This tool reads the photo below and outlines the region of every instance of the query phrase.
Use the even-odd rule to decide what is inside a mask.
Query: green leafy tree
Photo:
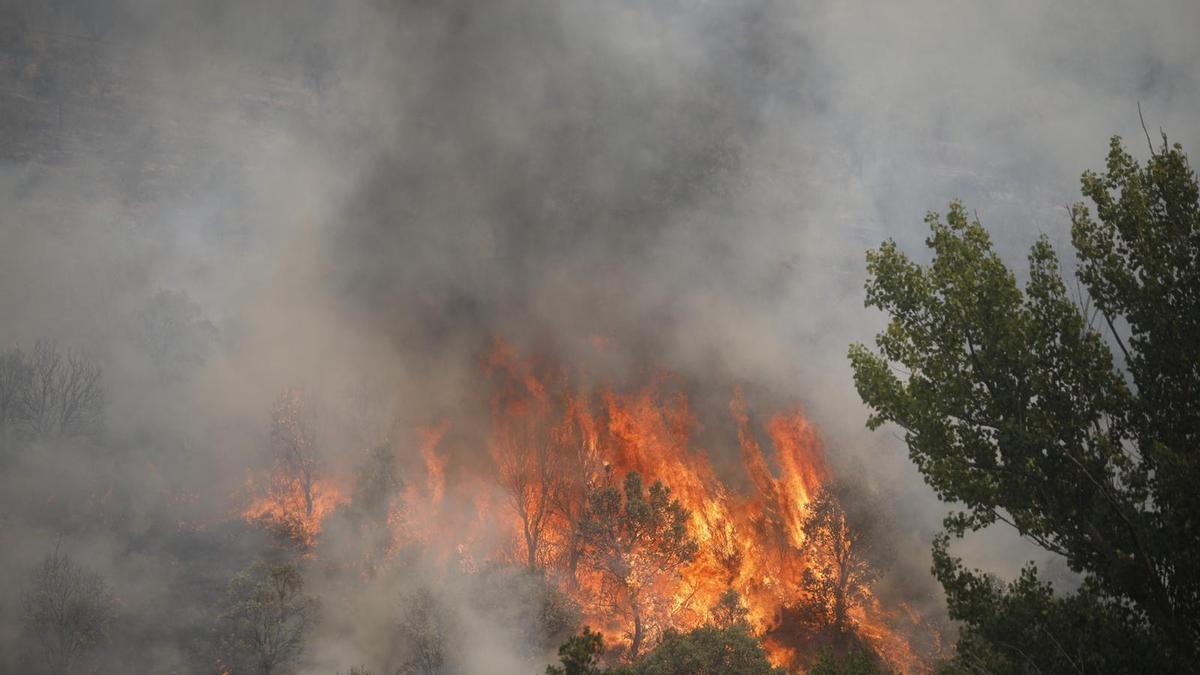
[[[805,672],[809,675],[877,675],[888,672],[882,665],[878,656],[870,649],[860,646],[847,651],[844,656],[840,657],[831,650],[823,650],[816,660]]]
[[[225,665],[237,672],[256,672],[262,675],[289,672],[301,657],[307,637],[315,623],[318,611],[317,600],[303,593],[303,579],[298,569],[292,564],[271,564],[257,560],[251,567],[231,580],[227,594],[225,609],[222,615]]]
[[[736,623],[725,628],[709,625],[702,626],[685,633],[672,630],[665,631],[661,642],[656,648],[633,666],[631,670],[634,675],[670,675],[681,673],[700,675],[782,675],[783,671],[772,667],[760,642],[751,634],[748,626],[743,623]]]
[[[1200,418],[1200,210],[1196,177],[1180,147],[1164,140],[1143,167],[1113,138],[1105,173],[1085,172],[1081,186],[1096,211],[1081,203],[1071,208],[1072,240],[1079,265],[1074,295],[1063,280],[1057,256],[1045,236],[1033,244],[1024,288],[992,248],[988,233],[955,202],[944,220],[929,214],[931,264],[914,263],[890,240],[868,255],[867,303],[892,315],[876,342],[879,352],[854,344],[849,351],[858,393],[872,410],[869,427],[892,423],[901,427],[913,461],[939,496],[965,508],[946,519],[948,534],[957,537],[1002,521],[1048,551],[1060,554],[1083,579],[1083,589],[1069,596],[1055,595],[1031,567],[1010,587],[966,568],[948,553],[948,535],[935,545],[935,573],[946,589],[951,616],[965,622],[964,646],[983,656],[1000,654],[1027,671],[1117,670],[1132,657],[1145,668],[1181,669],[1200,656],[1200,464],[1197,460]]]
[[[116,602],[106,582],[96,573],[79,565],[56,547],[36,568],[22,597],[23,620],[27,630],[41,649],[45,662],[51,673],[58,675],[70,672],[84,654],[105,641],[116,614]]]
[[[580,634],[573,636],[558,648],[561,666],[547,666],[546,675],[598,675],[603,672],[599,664],[599,656],[603,650],[603,639],[600,633],[592,631],[589,626],[585,626]]]
[[[718,628],[725,628],[737,624],[748,623],[748,610],[737,591],[732,588],[728,588],[721,595],[710,611],[711,620]]]
[[[636,660],[646,632],[642,590],[659,575],[671,572],[694,559],[699,545],[689,534],[687,526],[689,512],[670,496],[670,489],[657,481],[646,490],[638,473],[632,472],[625,477],[623,490],[611,485],[599,487],[590,493],[586,515],[580,525],[581,538],[587,563],[602,574],[621,591],[633,621],[629,656]]]

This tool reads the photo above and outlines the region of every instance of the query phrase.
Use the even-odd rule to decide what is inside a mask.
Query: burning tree
[[[95,647],[107,638],[109,627],[115,615],[116,602],[107,584],[98,574],[76,564],[57,548],[47,555],[34,571],[29,586],[23,596],[23,616],[26,627],[40,645],[50,672],[57,674],[67,673],[83,653]]]
[[[315,425],[315,417],[301,389],[287,388],[278,396],[272,408],[271,415],[270,444],[278,476],[289,491],[298,489],[303,498],[304,516],[309,517],[313,516],[317,460]]]
[[[511,414],[501,417],[493,435],[492,453],[496,462],[500,481],[509,494],[511,505],[520,521],[526,565],[531,570],[539,569],[544,558],[545,534],[552,515],[552,508],[559,485],[556,463],[557,451],[547,423],[548,414],[544,401],[535,400],[510,403]]]
[[[848,615],[852,608],[869,598],[870,586],[877,577],[878,571],[872,560],[872,543],[867,523],[852,523],[832,486],[821,486],[810,505],[802,521],[808,565],[802,577],[802,586],[809,596],[809,606],[819,623],[832,629],[835,639],[841,641],[849,628]]]
[[[270,443],[272,466],[266,490],[266,496],[256,500],[243,514],[248,520],[262,522],[294,542],[311,546],[320,528],[322,519],[345,499],[318,476],[320,465],[317,447],[315,416],[301,389],[287,388],[278,396],[271,410]]]
[[[589,495],[594,479],[600,471],[601,463],[597,455],[595,421],[583,400],[577,396],[570,396],[566,404],[566,411],[560,424],[555,430],[557,438],[557,489],[551,493],[551,504],[555,517],[564,524],[565,538],[560,553],[559,564],[568,583],[577,584],[578,565],[583,555],[582,523],[586,515]]]
[[[298,660],[303,651],[305,639],[315,622],[318,610],[317,601],[303,593],[303,578],[295,566],[288,564],[273,564],[257,561],[247,570],[237,575],[230,583],[222,620],[226,624],[224,665],[238,672],[252,671],[265,675],[284,671]]]
[[[637,658],[646,631],[642,591],[655,582],[658,576],[670,572],[694,559],[699,547],[688,531],[689,512],[676,500],[671,499],[669,488],[657,481],[646,491],[639,473],[629,472],[624,481],[623,490],[611,485],[601,487],[590,493],[587,512],[580,528],[586,562],[622,594],[634,622],[629,653],[631,658]]]

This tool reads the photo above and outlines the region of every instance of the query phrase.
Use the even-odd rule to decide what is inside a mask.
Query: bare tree
[[[581,526],[587,514],[589,496],[602,469],[602,465],[595,444],[594,421],[583,399],[573,397],[568,404],[566,413],[556,432],[557,489],[551,494],[551,505],[554,515],[564,522],[567,539],[561,550],[559,563],[569,584],[577,584],[577,571],[584,552],[584,543]]]
[[[21,417],[21,405],[25,390],[29,385],[31,373],[27,357],[16,347],[0,353],[0,449],[6,448],[14,439]]]
[[[23,615],[25,626],[40,646],[49,671],[57,675],[70,672],[84,653],[100,644],[107,639],[109,627],[116,614],[116,602],[105,581],[96,573],[76,564],[56,546],[55,550],[47,555],[34,571],[23,597]]]
[[[99,429],[105,402],[104,392],[100,382],[101,369],[77,352],[61,349],[51,340],[39,339],[30,354],[14,347],[0,355],[0,438],[9,439],[18,437],[30,440],[51,440],[92,434]]]
[[[318,609],[317,601],[303,593],[303,578],[295,566],[288,564],[270,564],[257,560],[250,568],[234,577],[230,583],[222,619],[225,629],[223,636],[226,666],[243,666],[263,675],[286,672],[298,661],[303,651],[306,639],[316,620]]]
[[[555,446],[544,405],[531,410],[529,406],[513,406],[517,408],[498,420],[492,441],[492,453],[497,465],[499,480],[508,492],[513,509],[521,522],[526,564],[530,570],[539,570],[544,560],[544,536],[552,515],[552,505],[558,486]]]
[[[403,600],[398,628],[399,635],[408,651],[408,659],[401,672],[435,675],[442,672],[445,662],[445,640],[449,621],[444,609],[430,590],[422,588],[407,595]]]

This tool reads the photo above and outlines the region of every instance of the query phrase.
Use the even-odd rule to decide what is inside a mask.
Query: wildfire
[[[714,469],[709,452],[695,444],[694,433],[701,426],[677,377],[661,372],[646,385],[628,391],[599,387],[590,390],[570,386],[567,375],[520,359],[511,346],[499,342],[485,363],[495,387],[490,451],[512,502],[487,516],[490,526],[512,531],[511,546],[490,555],[558,573],[563,588],[581,602],[587,623],[604,631],[612,639],[628,639],[628,624],[613,610],[612,597],[622,594],[598,574],[578,564],[573,529],[586,490],[636,470],[646,482],[661,481],[690,513],[690,532],[699,544],[698,556],[672,579],[628,579],[644,599],[646,618],[655,628],[692,628],[712,619],[710,612],[727,590],[733,589],[745,604],[746,620],[761,635],[780,625],[783,609],[805,598],[800,582],[809,566],[801,524],[812,497],[831,477],[818,434],[799,408],[771,415],[764,425],[772,452],[764,452],[741,391],[732,392],[729,410],[736,429],[744,476],[742,483],[729,482]],[[921,670],[921,663],[875,598],[871,597],[849,617],[881,655],[903,671]],[[779,666],[793,663],[796,650],[774,638],[764,641],[772,658]]]
[[[249,522],[260,524],[288,540],[310,547],[315,544],[324,519],[339,507],[349,501],[331,482],[323,479],[316,479],[310,488],[310,495],[306,497],[306,490],[300,481],[290,480],[283,476],[270,476],[267,481],[266,494],[254,499],[242,512],[242,517]],[[251,476],[246,479],[246,491],[251,494],[264,492],[255,477]]]
[[[512,347],[499,341],[483,364],[493,392],[487,450],[493,469],[473,476],[469,467],[456,467],[453,482],[447,483],[445,443],[451,420],[417,430],[421,475],[406,475],[404,491],[386,520],[398,543],[419,546],[470,571],[483,559],[518,564],[540,571],[580,604],[587,624],[605,633],[608,644],[631,642],[626,614],[613,610],[633,597],[645,635],[650,638],[665,628],[689,629],[716,619],[713,611],[732,588],[752,629],[759,635],[776,665],[793,665],[802,654],[776,631],[785,619],[785,610],[805,600],[804,573],[813,566],[802,525],[811,501],[830,477],[819,435],[800,409],[783,410],[757,425],[740,390],[730,391],[729,420],[706,420],[736,429],[737,452],[710,453],[695,440],[702,426],[678,377],[662,371],[641,387],[579,386],[564,372],[521,358]],[[618,484],[630,471],[640,473],[646,485],[660,480],[688,512],[688,532],[699,546],[695,558],[665,574],[656,574],[633,557],[620,584],[586,564],[578,525],[585,516],[588,494],[599,487]],[[324,518],[346,500],[326,478],[305,479],[312,462],[296,461],[294,448],[265,485],[249,486],[264,494],[243,513],[247,519],[268,524],[312,547]],[[905,624],[871,596],[846,616],[892,666],[907,672],[923,670],[922,662],[894,626]],[[296,447],[308,443],[294,397],[276,407],[284,419],[277,436]],[[741,476],[713,467],[712,456],[741,456]],[[445,507],[448,499],[456,500],[453,517]],[[461,515],[466,505],[473,507],[473,515]],[[763,429],[770,451],[759,440]]]

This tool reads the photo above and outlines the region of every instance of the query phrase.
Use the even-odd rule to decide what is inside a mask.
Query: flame
[[[478,483],[472,490],[477,515],[471,527],[502,534],[498,548],[480,553],[481,557],[546,569],[583,608],[585,622],[606,634],[607,641],[628,644],[628,619],[613,606],[627,600],[624,594],[635,588],[652,634],[667,627],[686,629],[711,621],[710,610],[729,588],[739,593],[750,627],[761,636],[779,626],[783,609],[804,599],[801,580],[808,567],[801,524],[810,500],[830,476],[818,432],[799,407],[776,413],[756,428],[740,389],[732,392],[729,408],[737,433],[743,476],[720,475],[694,437],[702,426],[678,377],[659,371],[643,386],[627,389],[573,386],[566,373],[521,357],[512,346],[500,341],[484,360],[484,369],[493,385],[491,433],[487,445],[496,471],[492,480],[508,498],[491,499]],[[690,513],[690,534],[700,543],[697,558],[673,575],[639,577],[631,572],[624,589],[578,562],[572,526],[588,489],[632,471],[640,472],[646,484],[661,480]],[[923,670],[922,662],[892,625],[899,623],[872,597],[849,618],[892,666],[906,672]],[[772,637],[763,640],[773,664],[795,666],[799,655],[794,647]],[[430,480],[441,484],[440,465],[429,459],[430,445],[421,445]],[[459,542],[486,540],[469,528],[458,537]],[[765,429],[770,452],[762,446],[756,429]],[[468,559],[461,542],[457,550],[460,561]]]
[[[818,432],[799,407],[781,411],[756,424],[740,389],[731,392],[728,420],[709,420],[714,425],[733,423],[737,440],[736,452],[710,453],[695,440],[703,425],[686,394],[683,380],[668,372],[658,372],[640,387],[582,386],[566,372],[523,358],[509,344],[499,341],[481,363],[492,388],[490,431],[486,439],[490,468],[456,467],[452,482],[447,482],[445,443],[450,420],[417,429],[421,475],[410,477],[388,520],[398,543],[421,546],[430,555],[471,572],[484,560],[518,564],[543,571],[582,607],[585,623],[604,632],[607,644],[629,644],[629,621],[622,611],[614,611],[635,589],[648,632],[647,645],[665,628],[689,629],[714,620],[711,611],[730,588],[738,593],[751,629],[760,636],[773,664],[794,667],[806,657],[778,631],[786,609],[806,599],[801,581],[811,565],[801,525],[810,501],[831,477]],[[622,585],[583,564],[576,530],[589,489],[615,482],[632,470],[641,474],[646,485],[660,480],[690,513],[689,531],[700,547],[695,560],[669,574],[644,574],[636,563]],[[320,531],[321,519],[345,500],[328,478],[320,478],[311,513],[307,513],[297,483],[277,480],[245,513],[247,519],[271,523],[311,545]],[[872,596],[851,611],[848,619],[892,667],[905,672],[929,670],[897,627],[921,623],[910,609],[888,611]],[[740,456],[740,467],[713,466],[714,457]],[[592,340],[597,348],[611,349],[611,342]]]
[[[273,474],[266,482],[265,494],[256,498],[242,511],[241,516],[248,522],[258,524],[288,540],[309,548],[314,545],[325,518],[340,506],[349,502],[348,498],[329,480],[317,478],[311,488],[311,509],[301,481]],[[245,485],[247,492],[251,494],[260,493],[264,490],[254,476],[248,476]]]

